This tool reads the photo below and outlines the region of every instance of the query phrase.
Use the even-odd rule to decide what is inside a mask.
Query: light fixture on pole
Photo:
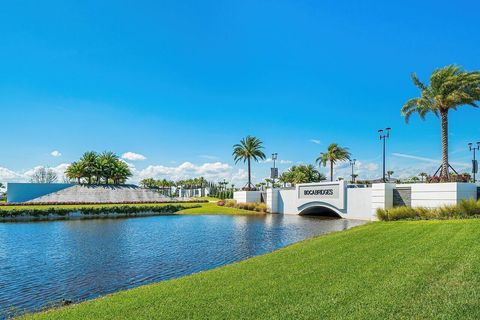
[[[275,186],[275,180],[278,176],[278,169],[276,167],[276,161],[278,157],[278,155],[277,153],[273,153],[272,156],[273,163],[273,167],[271,171],[272,186],[272,190]]]
[[[351,179],[352,177],[351,182],[354,183],[355,183],[355,179],[354,168],[357,160],[355,159],[351,160],[350,159],[351,171]]]
[[[390,139],[390,134],[391,128],[387,128],[384,130],[381,129],[379,130],[378,131],[380,139],[381,140],[383,140],[383,177],[382,179],[385,184],[386,180],[386,141],[389,137]]]
[[[468,144],[470,152],[471,151],[473,151],[472,170],[473,176],[473,183],[476,183],[476,173],[478,173],[478,163],[476,159],[476,151],[479,150],[480,150],[480,142],[477,142],[476,145],[478,146],[474,147],[472,142]]]

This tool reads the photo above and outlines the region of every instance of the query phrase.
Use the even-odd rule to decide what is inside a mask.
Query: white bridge
[[[461,199],[477,198],[477,185],[470,183],[404,184],[380,183],[367,187],[356,185],[350,185],[343,181],[328,182],[301,184],[289,189],[267,189],[265,202],[271,213],[285,214],[320,215],[352,219],[371,220],[377,220],[376,213],[378,208],[387,209],[397,205],[404,205],[416,207],[436,207],[457,204]],[[235,192],[235,199],[239,202],[257,202],[261,200],[261,192]]]

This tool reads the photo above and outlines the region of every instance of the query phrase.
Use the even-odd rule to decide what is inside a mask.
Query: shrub
[[[218,201],[217,204],[219,206],[225,206],[225,201],[221,200],[222,201]]]
[[[237,201],[232,199],[229,199],[225,201],[225,206],[233,208],[236,207],[237,203]]]
[[[269,211],[268,210],[266,204],[262,203],[237,203],[235,206],[236,208],[245,210],[261,212],[265,213]]]

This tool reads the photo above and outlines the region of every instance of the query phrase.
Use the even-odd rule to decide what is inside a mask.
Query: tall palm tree
[[[346,161],[350,160],[350,153],[347,148],[340,147],[337,143],[333,143],[328,146],[327,152],[321,154],[315,161],[320,165],[326,166],[330,162],[330,178],[333,183],[333,177],[334,165],[338,162]]]
[[[460,66],[450,65],[443,68],[435,70],[430,77],[430,84],[426,85],[420,81],[415,73],[412,74],[412,82],[421,90],[421,96],[410,100],[406,102],[401,111],[407,124],[412,113],[418,113],[422,121],[429,112],[441,118],[442,146],[442,160],[440,176],[444,181],[448,181],[449,177],[448,138],[448,114],[450,110],[456,110],[459,106],[466,105],[474,107],[478,107],[477,103],[480,99],[480,72],[470,72],[464,71]]]
[[[241,140],[239,144],[235,144],[233,147],[233,155],[235,163],[237,163],[242,160],[245,164],[246,161],[248,165],[248,180],[247,189],[253,187],[251,180],[251,161],[252,159],[257,162],[260,160],[264,160],[266,157],[262,150],[263,148],[264,150],[263,143],[259,138],[248,136]]]

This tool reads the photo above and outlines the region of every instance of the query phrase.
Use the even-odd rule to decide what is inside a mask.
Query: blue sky
[[[246,1],[41,1],[12,1],[4,3],[0,12],[0,106],[3,137],[0,155],[0,181],[24,180],[35,166],[47,166],[61,170],[87,150],[112,150],[121,155],[128,152],[144,155],[145,160],[127,160],[135,171],[135,180],[149,175],[175,178],[205,174],[211,180],[226,178],[242,183],[245,173],[241,165],[234,166],[231,156],[232,145],[248,134],[260,137],[265,143],[267,153],[278,152],[283,170],[296,163],[311,163],[332,141],[348,147],[359,162],[360,178],[379,177],[382,154],[376,130],[390,125],[393,129],[388,150],[388,166],[400,176],[409,176],[424,170],[432,171],[440,157],[439,121],[431,116],[425,123],[414,117],[407,126],[400,115],[400,108],[406,100],[419,94],[409,79],[413,70],[425,81],[433,69],[453,63],[460,64],[468,70],[480,70],[480,45],[478,29],[479,1],[342,1]],[[460,170],[467,168],[470,156],[465,144],[480,139],[479,110],[467,107],[451,114],[451,158]],[[256,181],[267,176],[269,163],[254,166]],[[347,168],[338,168],[336,175],[347,176]]]

